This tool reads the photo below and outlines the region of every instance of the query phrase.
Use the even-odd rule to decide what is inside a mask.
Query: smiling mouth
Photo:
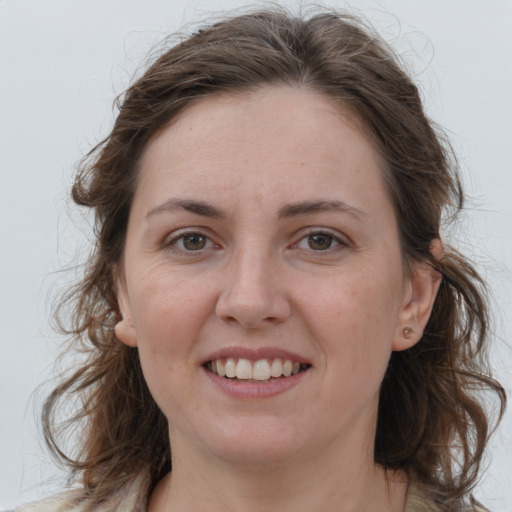
[[[311,365],[307,363],[302,363],[288,359],[273,358],[272,360],[264,359],[253,361],[243,358],[222,358],[209,361],[203,365],[207,370],[221,377],[234,380],[245,381],[269,382],[278,379],[286,378],[292,376],[309,369]]]

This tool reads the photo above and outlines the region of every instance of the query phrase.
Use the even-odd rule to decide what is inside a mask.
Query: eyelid
[[[162,248],[181,254],[200,254],[207,250],[220,247],[220,245],[215,242],[210,234],[208,234],[208,230],[202,227],[189,227],[176,230],[166,236],[161,243]],[[179,248],[176,245],[179,240],[191,235],[199,235],[206,238],[209,245],[207,247],[193,251]]]
[[[298,246],[303,240],[313,235],[325,235],[331,237],[337,244],[333,247],[322,251],[322,250],[315,251],[312,249],[303,249],[320,254],[324,254],[336,251],[336,249],[349,247],[351,243],[350,239],[345,235],[341,234],[339,231],[323,227],[308,227],[298,233],[296,239],[297,241],[292,244],[292,247],[301,249]]]

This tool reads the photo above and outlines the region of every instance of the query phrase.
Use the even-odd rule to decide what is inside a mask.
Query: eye
[[[194,252],[199,251],[213,247],[214,245],[210,238],[202,233],[198,232],[187,232],[173,238],[166,244],[176,250],[184,252]]]
[[[331,233],[319,231],[320,232],[313,232],[302,238],[296,245],[297,248],[320,252],[332,250],[340,246],[344,246],[348,245],[338,237]]]
[[[317,234],[312,234],[307,237],[307,243],[309,247],[313,250],[326,250],[330,249],[335,241],[333,237],[329,235],[322,233]]]

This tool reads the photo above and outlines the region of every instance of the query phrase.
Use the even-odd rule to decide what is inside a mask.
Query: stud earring
[[[410,339],[413,332],[413,329],[409,327],[404,327],[402,331],[404,339]]]

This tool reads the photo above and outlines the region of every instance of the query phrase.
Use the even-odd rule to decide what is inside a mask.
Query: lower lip
[[[224,393],[233,397],[243,399],[249,399],[268,398],[286,392],[299,384],[305,377],[309,373],[310,369],[304,370],[292,376],[280,378],[268,381],[257,382],[253,381],[250,382],[238,381],[219,376],[203,368],[204,373],[215,385],[219,386]]]

